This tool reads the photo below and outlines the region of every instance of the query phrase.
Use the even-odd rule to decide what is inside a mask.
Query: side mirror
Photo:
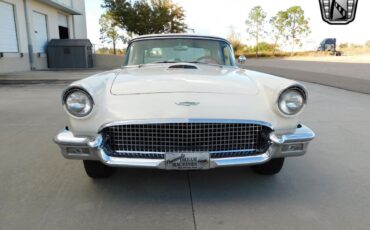
[[[238,61],[239,64],[244,64],[246,61],[247,60],[245,56],[243,55],[241,56],[239,56]]]

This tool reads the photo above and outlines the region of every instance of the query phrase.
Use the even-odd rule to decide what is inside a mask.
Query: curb
[[[77,81],[77,79],[75,80],[0,80],[0,86],[3,85],[24,85],[41,84],[69,84],[75,81]]]

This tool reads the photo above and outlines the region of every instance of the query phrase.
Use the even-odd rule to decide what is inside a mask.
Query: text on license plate
[[[166,153],[166,169],[171,170],[192,170],[205,169],[209,169],[209,153],[205,152],[190,152],[188,153]]]

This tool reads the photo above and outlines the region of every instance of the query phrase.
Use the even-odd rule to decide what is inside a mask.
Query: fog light
[[[299,144],[289,144],[283,145],[282,150],[282,152],[288,152],[303,151],[304,145],[301,143],[297,143]]]
[[[90,153],[88,148],[81,148],[71,147],[67,147],[66,150],[68,154],[84,155],[88,155]]]

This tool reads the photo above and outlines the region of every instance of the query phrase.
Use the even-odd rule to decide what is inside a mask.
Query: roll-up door
[[[15,20],[14,15],[14,9],[13,5],[6,3],[0,1],[0,52],[18,52],[18,46],[16,28]]]

